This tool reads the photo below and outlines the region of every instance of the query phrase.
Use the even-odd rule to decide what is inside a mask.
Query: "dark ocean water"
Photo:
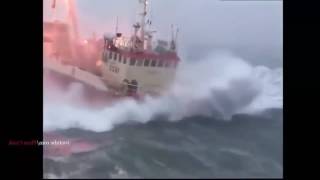
[[[59,132],[70,137],[77,137],[90,139],[96,142],[103,141],[110,142],[95,151],[73,155],[70,157],[60,160],[56,160],[44,159],[44,178],[165,178],[257,178],[261,177],[276,178],[281,178],[283,173],[283,122],[282,109],[269,109],[258,115],[234,115],[231,121],[218,120],[214,118],[202,117],[194,117],[188,118],[175,122],[169,122],[160,118],[144,124],[139,123],[135,124],[122,124],[110,131],[100,133],[75,129],[70,129]]]

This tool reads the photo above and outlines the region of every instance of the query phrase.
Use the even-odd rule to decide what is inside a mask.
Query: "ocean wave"
[[[229,54],[217,54],[217,53],[195,61],[185,61],[178,67],[176,79],[171,89],[161,97],[151,97],[147,96],[143,102],[137,102],[131,99],[122,100],[112,105],[99,110],[77,106],[81,102],[82,92],[83,88],[81,84],[73,84],[66,92],[52,88],[45,87],[44,108],[44,131],[50,131],[59,129],[78,128],[99,132],[111,130],[114,126],[131,121],[135,122],[144,123],[148,122],[159,115],[163,115],[167,116],[169,121],[177,121],[194,115],[213,116],[225,120],[229,120],[235,113],[255,113],[268,108],[282,108],[282,79],[283,73],[282,68],[273,69],[263,66],[253,66],[242,59]]]

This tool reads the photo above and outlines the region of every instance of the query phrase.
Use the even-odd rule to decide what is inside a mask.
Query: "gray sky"
[[[259,51],[266,49],[269,51],[275,51],[279,57],[282,56],[282,34],[283,28],[282,1],[230,1],[208,0],[150,0],[151,19],[153,22],[153,28],[157,30],[156,37],[165,38],[170,39],[170,25],[175,24],[180,28],[179,41],[180,46],[195,46],[226,47],[232,48],[237,47],[257,49]],[[81,34],[86,37],[95,31],[99,36],[106,32],[115,32],[116,15],[119,17],[119,30],[125,33],[130,33],[132,30],[132,25],[138,18],[138,0],[76,0],[80,22]],[[50,5],[51,1],[44,0],[44,19],[48,19],[51,15]]]

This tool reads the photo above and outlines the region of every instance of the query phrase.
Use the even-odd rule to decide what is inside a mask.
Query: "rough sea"
[[[283,128],[282,89],[282,67],[278,66],[257,65],[236,55],[223,52],[216,52],[199,59],[190,59],[183,63],[177,73],[177,79],[169,92],[160,98],[149,98],[143,103],[138,103],[131,101],[125,101],[99,110],[81,107],[74,104],[81,101],[81,85],[73,84],[68,92],[56,92],[51,88],[44,87],[44,131],[53,131],[69,137],[82,138],[88,139],[96,143],[104,142],[104,145],[93,151],[76,154],[69,157],[58,159],[44,159],[44,178],[268,178],[281,178],[283,174]]]

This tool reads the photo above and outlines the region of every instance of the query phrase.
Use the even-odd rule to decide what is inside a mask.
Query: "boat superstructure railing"
[[[129,49],[131,50],[140,52],[145,51],[150,51],[154,50],[152,46],[153,44],[153,37],[156,32],[155,30],[151,30],[151,21],[149,18],[146,22],[147,13],[147,9],[149,4],[149,0],[138,0],[140,1],[138,2],[142,4],[142,12],[138,14],[142,16],[141,17],[140,21],[133,24],[134,31],[131,37],[129,38],[123,37],[121,33],[118,32],[118,18],[117,16],[116,23],[116,36],[114,37],[113,38],[112,42],[115,47],[123,49]],[[174,52],[177,50],[177,45],[176,40],[177,42],[178,28],[174,34],[173,24],[172,26],[172,37],[170,42],[168,41],[169,46],[167,50]]]

